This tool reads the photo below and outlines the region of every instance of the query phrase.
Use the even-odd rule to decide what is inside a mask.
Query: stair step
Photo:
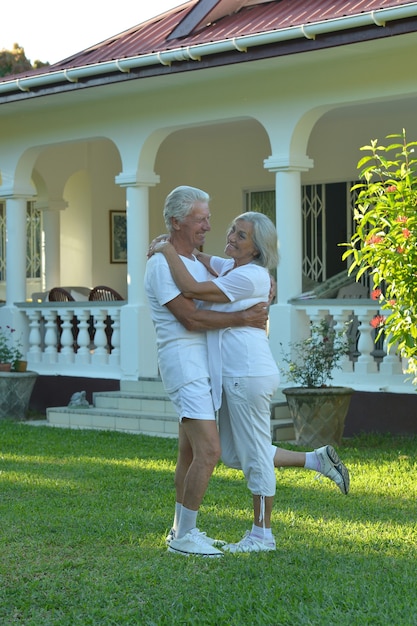
[[[93,401],[94,407],[98,408],[120,410],[136,414],[144,412],[152,414],[164,416],[166,415],[176,417],[176,414],[172,403],[166,394],[134,393],[120,392],[115,391],[111,392],[99,392],[93,393]]]
[[[72,407],[53,407],[47,409],[47,420],[50,425],[70,428],[91,429],[112,430],[140,434],[146,434],[152,436],[169,437],[173,438],[178,436],[178,418],[174,415],[168,415],[134,414],[128,411],[119,411],[111,409],[107,409],[90,406],[89,408],[85,407],[76,408]]]
[[[273,442],[280,442],[286,441],[291,442],[295,441],[295,434],[294,429],[293,422],[291,418],[287,419],[271,419],[271,433]]]
[[[178,418],[175,412],[171,401],[165,391],[160,378],[142,378],[137,381],[120,381],[120,391],[93,392],[93,404],[88,407],[52,407],[47,409],[47,421],[49,425],[59,427],[110,430],[164,437],[178,437]],[[273,441],[291,441],[295,439],[293,424],[289,414],[288,406],[284,395],[279,390],[271,402],[271,432]]]
[[[163,395],[167,395],[166,394],[161,378],[144,377],[136,381],[120,381],[120,392],[127,393],[154,393]]]

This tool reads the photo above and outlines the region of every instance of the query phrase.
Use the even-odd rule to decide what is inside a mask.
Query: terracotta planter
[[[38,374],[32,371],[22,372],[8,372],[0,371],[0,419],[13,419],[22,420],[26,418],[30,399]]]
[[[14,368],[16,372],[26,372],[27,370],[27,361],[20,360],[15,362],[15,368]]]
[[[297,445],[316,448],[327,444],[339,446],[342,439],[346,417],[349,407],[353,389],[345,387],[309,388],[293,387],[282,390],[286,397],[291,417],[293,421]]]
[[[9,372],[11,369],[11,363],[0,363],[0,372]]]

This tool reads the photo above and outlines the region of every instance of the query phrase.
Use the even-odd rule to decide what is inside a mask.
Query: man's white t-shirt
[[[167,262],[163,254],[157,253],[148,260],[145,275],[145,288],[150,306],[151,316],[154,323],[157,337],[158,361],[160,372],[165,388],[168,393],[176,390],[189,382],[202,378],[209,378],[206,333],[188,331],[184,327],[169,310],[165,305],[181,293],[173,279]],[[196,258],[190,259],[180,256],[186,267],[196,280],[200,282],[209,280],[212,276]]]

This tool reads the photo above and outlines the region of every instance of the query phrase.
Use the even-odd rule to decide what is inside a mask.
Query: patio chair
[[[101,285],[93,288],[90,292],[89,297],[89,301],[123,301],[124,299],[118,292],[110,287]],[[112,326],[113,322],[110,316],[107,315],[105,323],[105,331],[107,339],[107,349],[111,354],[112,348],[111,340],[112,338],[113,330]],[[90,321],[90,336],[93,342],[95,331],[92,318]]]
[[[124,299],[117,291],[110,287],[104,286],[102,285],[94,287],[90,292],[89,297],[89,301],[123,301]]]
[[[50,302],[67,302],[74,301],[74,297],[65,288],[59,287],[53,287],[49,293],[48,298]]]
[[[73,297],[67,289],[60,287],[54,287],[49,291],[48,300],[51,302],[70,302],[75,301]],[[78,327],[78,320],[75,315],[72,319],[72,324],[73,346],[74,351],[78,350],[77,349],[77,339],[79,330]],[[62,347],[61,341],[62,329],[62,319],[58,314],[56,320],[57,325],[58,341],[57,348],[60,352]]]

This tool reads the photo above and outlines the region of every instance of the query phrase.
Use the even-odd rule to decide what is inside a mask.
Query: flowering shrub
[[[328,381],[333,378],[332,373],[335,368],[341,367],[340,362],[341,358],[349,353],[349,344],[346,333],[347,329],[336,332],[330,322],[325,317],[317,324],[310,324],[311,336],[298,342],[291,342],[289,345],[295,358],[291,358],[289,354],[283,352],[283,362],[288,366],[288,370],[280,369],[288,380],[307,388],[318,387],[325,387]]]
[[[405,130],[400,134],[386,136],[393,142],[386,146],[378,145],[377,140],[372,140],[370,144],[360,149],[369,153],[358,162],[360,178],[365,180],[352,189],[360,189],[354,215],[356,230],[347,246],[348,250],[343,255],[343,259],[350,257],[352,263],[348,271],[358,268],[356,280],[365,272],[371,272],[374,288],[371,296],[381,302],[381,308],[388,313],[371,324],[379,329],[378,338],[383,330],[387,339],[387,346],[396,345],[401,355],[409,359],[409,371],[414,374],[414,384],[417,383],[417,181],[417,161],[414,152],[417,142],[407,143]]]
[[[8,325],[4,329],[0,326],[0,363],[11,363],[11,369],[14,370],[16,366],[16,362],[22,359],[22,355],[20,342],[16,341],[14,336],[15,330]]]

